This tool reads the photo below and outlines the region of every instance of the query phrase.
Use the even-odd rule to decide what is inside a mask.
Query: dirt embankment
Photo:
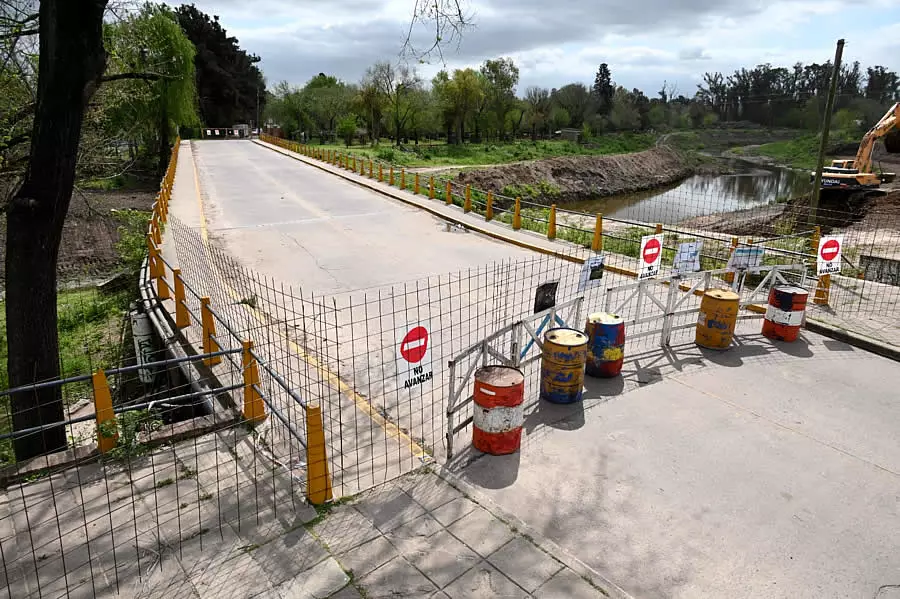
[[[563,203],[645,190],[672,184],[693,174],[702,168],[710,168],[686,153],[664,146],[641,152],[621,155],[560,157],[529,162],[504,165],[458,173],[457,181],[462,184],[470,184],[473,188],[505,195],[517,195],[540,204]]]
[[[119,240],[119,231],[122,221],[116,218],[114,211],[127,209],[145,211],[150,211],[155,197],[155,191],[130,191],[92,192],[74,192],[64,226],[59,255],[59,274],[62,279],[87,279],[104,276],[116,270],[120,260],[116,245]],[[0,282],[5,278],[6,217],[0,219]]]

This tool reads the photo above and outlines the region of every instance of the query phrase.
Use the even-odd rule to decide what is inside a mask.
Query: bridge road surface
[[[478,301],[479,288],[464,289],[463,300],[472,304],[467,310],[448,305],[448,298],[427,305],[421,297],[393,297],[369,306],[364,316],[361,309],[347,310],[348,291],[464,270],[506,259],[533,259],[537,254],[475,234],[448,230],[445,221],[251,142],[241,141],[197,141],[182,145],[171,213],[198,232],[206,227],[212,245],[221,248],[248,268],[307,293],[332,294],[341,308],[337,345],[330,327],[311,320],[332,321],[332,316],[301,318],[306,332],[317,328],[308,344],[296,337],[272,347],[270,335],[268,360],[309,400],[322,399],[338,494],[352,494],[422,464],[415,456],[424,449],[431,454],[444,450],[440,430],[445,383],[436,375],[431,389],[405,392],[397,388],[395,364],[396,328],[403,326],[401,314],[432,321],[434,345],[446,349],[433,360],[440,366],[479,333],[471,329],[469,337],[446,334],[444,344],[438,340],[451,309],[479,321],[480,330],[492,331],[490,302]],[[530,280],[521,299],[522,306],[508,309],[511,315],[529,309],[534,297]],[[349,382],[360,394],[333,391],[334,374]],[[259,297],[259,310],[284,319],[275,305]],[[179,255],[182,270],[189,278],[192,258]],[[226,273],[215,273],[216,284],[228,285]],[[235,303],[239,295],[232,291],[225,299]],[[579,266],[554,259],[570,270]],[[312,361],[299,356],[313,353]],[[323,362],[328,372],[316,369]],[[504,277],[498,273],[491,285]],[[391,422],[379,421],[379,414]]]

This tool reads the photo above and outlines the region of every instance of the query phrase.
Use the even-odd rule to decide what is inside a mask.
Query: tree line
[[[552,90],[537,85],[518,90],[520,71],[511,58],[488,59],[477,69],[442,70],[427,83],[412,66],[382,62],[372,65],[358,83],[348,83],[321,72],[302,86],[292,86],[284,80],[274,87],[267,101],[266,121],[277,125],[291,138],[341,139],[349,145],[355,140],[373,143],[386,136],[398,145],[405,140],[442,137],[453,143],[544,137],[562,129],[576,129],[584,140],[607,132],[698,128],[720,122],[744,121],[767,127],[781,127],[816,130],[820,125],[832,68],[831,63],[804,65],[799,63],[789,69],[765,64],[749,69],[742,68],[727,76],[720,73],[706,73],[692,96],[680,94],[675,84],[664,81],[654,97],[616,84],[608,63],[600,64],[591,87],[577,81]],[[888,104],[900,98],[900,78],[882,65],[867,68],[864,75],[858,62],[841,68],[836,122],[839,127],[865,127],[877,121]]]

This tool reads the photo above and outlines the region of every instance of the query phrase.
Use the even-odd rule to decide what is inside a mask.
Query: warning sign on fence
[[[678,274],[697,272],[701,270],[700,255],[703,245],[703,241],[695,241],[693,242],[686,242],[679,244],[673,263],[673,273]]]
[[[822,236],[819,243],[817,258],[817,274],[821,276],[827,274],[838,274],[841,270],[841,259],[843,240],[843,235],[837,235],[833,236]]]
[[[577,289],[579,293],[584,291],[589,288],[595,287],[601,284],[604,271],[604,255],[595,255],[589,257],[583,265]]]
[[[644,280],[654,278],[659,274],[662,256],[663,233],[657,235],[643,236],[641,241],[640,252],[640,264],[638,274],[638,280]]]
[[[433,379],[433,370],[431,366],[432,345],[431,330],[430,325],[425,321],[400,328],[397,332],[397,337],[399,341],[397,348],[397,368],[398,386],[408,389],[421,385]]]

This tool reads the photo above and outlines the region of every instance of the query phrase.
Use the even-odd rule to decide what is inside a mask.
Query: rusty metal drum
[[[803,324],[809,292],[802,287],[791,285],[776,285],[770,291],[767,308],[761,333],[766,337],[775,340],[794,342],[798,337],[800,329]]]
[[[524,374],[517,368],[498,365],[491,365],[479,369],[475,372],[473,420],[473,446],[478,450],[491,455],[503,455],[513,453],[520,448],[522,427],[524,420],[523,402],[524,398]]]
[[[541,377],[540,398],[549,402],[563,404],[581,401],[583,391],[585,364],[587,355],[588,337],[581,331],[569,328],[553,328],[544,335],[541,369]]]
[[[732,342],[736,325],[739,308],[739,297],[737,293],[727,289],[713,289],[705,292],[701,301],[699,316],[696,330],[695,343],[703,348],[722,350],[729,348]]]
[[[618,315],[602,312],[590,314],[587,320],[585,332],[588,338],[588,349],[586,367],[586,374],[593,377],[609,378],[619,375],[622,369],[624,357],[625,333],[624,319]]]

